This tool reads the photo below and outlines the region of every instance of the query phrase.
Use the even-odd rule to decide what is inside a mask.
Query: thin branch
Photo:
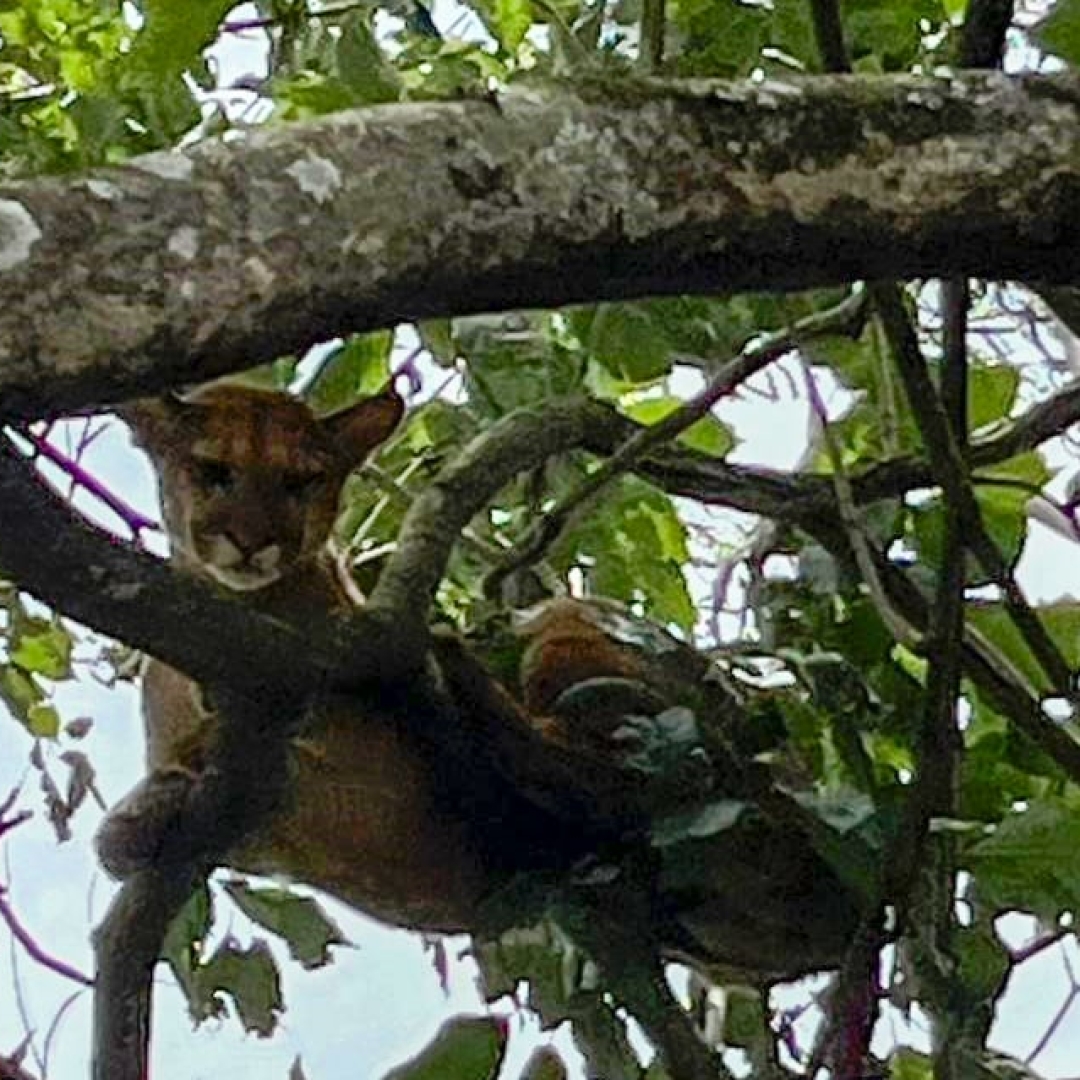
[[[951,431],[948,418],[929,376],[921,351],[900,297],[890,288],[874,284],[871,289],[892,347],[912,412],[915,417],[935,475],[948,499],[952,500],[963,519],[965,542],[993,581],[1001,588],[1009,614],[1057,693],[1071,701],[1074,696],[1073,675],[1067,661],[1025,599],[1012,573],[984,525],[981,510],[970,485],[966,465]]]
[[[37,1080],[34,1076],[22,1067],[20,1055],[8,1055],[0,1054],[0,1080]]]
[[[1076,932],[1070,928],[1060,928],[1048,933],[1044,934],[1035,938],[1020,948],[1008,950],[1010,965],[1014,967],[1019,965],[1048,949],[1058,945]]]
[[[868,541],[858,517],[858,512],[853,498],[850,480],[847,475],[840,448],[831,429],[826,409],[809,365],[803,363],[803,370],[808,399],[819,420],[823,442],[832,470],[831,475],[839,514],[856,562],[876,611],[897,642],[903,643],[916,650],[920,648],[923,636],[895,610],[886,593],[876,567]]]
[[[493,596],[507,576],[532,564],[553,544],[569,525],[609,484],[636,467],[651,451],[673,440],[709,413],[715,405],[753,375],[798,347],[803,342],[829,334],[845,333],[855,335],[861,327],[865,308],[865,294],[860,289],[833,308],[807,317],[792,326],[752,341],[738,355],[725,364],[706,387],[657,423],[634,433],[577,487],[544,516],[515,552],[485,581],[485,592]]]
[[[816,44],[824,68],[827,72],[844,73],[851,71],[844,38],[842,20],[838,0],[812,0],[810,4]]]
[[[965,620],[966,553],[963,515],[947,493],[944,499],[944,532],[934,600],[930,613],[925,652],[928,665],[922,717],[915,745],[915,780],[905,802],[900,824],[902,837],[888,865],[896,868],[902,887],[891,890],[901,926],[926,938],[925,963],[933,966],[927,986],[944,985],[955,990],[955,971],[944,958],[953,958],[953,905],[955,870],[955,844],[949,836],[941,836],[931,845],[931,819],[955,817],[958,767],[963,747],[955,713],[961,690]],[[969,295],[966,281],[956,280],[943,283],[944,343],[940,396],[942,407],[961,455],[966,456],[967,442],[968,355],[966,342]],[[938,1001],[928,988],[927,998],[934,1031],[933,1062],[935,1080],[957,1080],[954,1063],[962,1040],[963,1017],[959,1017],[947,998]],[[910,908],[917,892],[927,898],[928,917],[922,926],[911,927]]]
[[[304,17],[310,19],[328,19],[358,11],[368,11],[371,7],[365,2],[352,2],[335,5],[329,5],[316,9],[305,10]],[[240,19],[224,22],[221,27],[222,33],[239,33],[259,29],[270,29],[282,20],[273,18],[253,18],[251,19]]]
[[[665,45],[666,17],[666,0],[643,0],[641,13],[640,28],[639,62],[646,73],[654,75],[662,71]]]
[[[35,457],[43,457],[58,467],[77,486],[99,501],[117,516],[130,531],[132,538],[138,539],[144,531],[159,531],[160,527],[155,520],[142,514],[100,481],[78,461],[61,451],[46,437],[35,434],[24,427],[18,431],[18,437],[26,440],[33,448]]]
[[[958,55],[959,67],[970,69],[987,69],[999,67],[1004,53],[1007,33],[1014,15],[1014,0],[969,0],[965,14]]]
[[[18,918],[7,897],[5,888],[0,885],[0,916],[6,924],[12,935],[35,962],[61,976],[85,987],[93,987],[94,981],[64,961],[53,956],[44,949]]]

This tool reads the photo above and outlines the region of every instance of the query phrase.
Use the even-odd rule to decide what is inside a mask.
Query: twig
[[[81,991],[74,991],[66,997],[57,1010],[50,1023],[44,1038],[41,1052],[43,1077],[48,1075],[50,1058],[54,1041],[60,1029],[61,1022],[72,1006],[81,996]]]
[[[823,443],[832,469],[831,478],[840,515],[857,565],[878,615],[897,641],[916,649],[921,646],[922,636],[892,605],[885,591],[876,568],[870,548],[860,522],[840,449],[831,429],[827,412],[809,365],[803,362],[803,370],[807,394],[811,407],[819,418]]]
[[[330,5],[317,9],[309,9],[305,11],[304,17],[310,19],[329,19],[358,10],[365,11],[370,7],[366,2],[351,2],[337,5]],[[222,33],[237,33],[259,29],[269,29],[276,25],[281,20],[273,18],[255,18],[228,21],[222,24],[221,29]]]
[[[654,449],[673,440],[709,413],[716,404],[752,375],[795,349],[803,342],[828,334],[852,331],[861,324],[865,306],[865,295],[857,289],[841,303],[827,311],[811,315],[782,330],[754,340],[737,356],[723,366],[711,382],[704,389],[657,423],[632,435],[576,488],[543,517],[511,557],[489,575],[484,587],[488,595],[496,594],[506,577],[534,563],[576,517],[608,484],[635,467]]]
[[[1044,401],[1033,406],[1014,421],[996,426],[993,434],[987,433],[971,442],[969,457],[972,467],[990,466],[1035,449],[1045,441],[1062,435],[1068,427],[1080,421],[1080,382],[1076,382]],[[858,503],[897,495],[907,488],[934,484],[933,477],[923,464],[910,457],[904,457],[876,464],[852,480]]]
[[[1068,993],[1051,1019],[1049,1024],[1028,1054],[1024,1057],[1024,1065],[1030,1065],[1043,1052],[1061,1026],[1074,1003],[1080,995],[1080,987],[1074,981],[1070,987]]]
[[[37,1080],[34,1076],[22,1067],[20,1059],[16,1056],[0,1054],[0,1080]]]
[[[888,286],[872,285],[871,290],[890,341],[911,409],[919,428],[933,470],[947,499],[951,500],[962,518],[966,543],[990,577],[1002,590],[1006,607],[1025,642],[1042,667],[1055,691],[1068,700],[1074,700],[1073,675],[1067,661],[1027,602],[998,548],[985,529],[980,508],[968,480],[966,465],[951,431],[947,415],[928,374],[923,357],[900,296]]]
[[[100,481],[79,462],[58,449],[47,437],[37,435],[23,427],[17,433],[19,437],[25,439],[33,448],[35,457],[43,457],[59,467],[71,480],[73,484],[84,490],[104,505],[118,517],[130,531],[133,538],[138,539],[144,531],[157,531],[161,528],[155,520],[142,514]]]
[[[666,18],[666,0],[643,0],[640,23],[639,63],[646,73],[653,75],[657,74],[662,70],[665,44]]]
[[[92,979],[65,962],[49,954],[37,941],[17,917],[7,897],[7,889],[0,885],[0,916],[7,925],[11,933],[30,957],[40,965],[67,979],[75,982],[84,987],[91,987],[95,984]]]
[[[1052,932],[1042,935],[1034,939],[1019,949],[1010,949],[1008,954],[1011,966],[1017,966],[1046,950],[1058,944],[1073,934],[1074,930],[1070,928],[1060,928]]]
[[[957,989],[952,931],[956,844],[945,834],[931,846],[930,827],[933,817],[953,817],[956,813],[957,772],[963,745],[955,718],[963,671],[966,565],[963,517],[959,506],[946,494],[941,558],[926,639],[927,675],[922,718],[915,745],[915,780],[903,806],[898,843],[885,867],[893,868],[891,892],[899,925],[909,931],[909,907],[916,891],[927,897],[928,918],[916,930],[928,942],[923,961],[929,965],[927,1003],[934,1029],[933,1062],[935,1080],[953,1080],[956,1055],[962,1042],[964,1018],[951,1006],[951,994],[935,995],[929,987]],[[956,280],[943,283],[944,349],[940,394],[942,408],[962,456],[966,456],[967,432],[968,361],[966,339],[969,297],[967,281]]]

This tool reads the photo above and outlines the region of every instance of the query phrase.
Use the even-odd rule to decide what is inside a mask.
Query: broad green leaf
[[[407,1062],[385,1074],[382,1080],[495,1080],[499,1073],[505,1052],[508,1029],[506,1021],[498,1017],[484,1016],[480,1017],[456,1017],[444,1022],[431,1042],[418,1054]]]
[[[0,700],[21,723],[29,730],[33,730],[34,725],[31,715],[32,711],[44,703],[45,693],[32,676],[14,665],[0,665]]]
[[[604,366],[611,374],[631,384],[650,383],[668,373],[672,363],[670,339],[660,324],[643,305],[619,302],[597,305],[589,324],[585,344],[595,360]]]
[[[960,963],[959,976],[970,1000],[991,1001],[999,992],[1004,978],[1008,975],[1011,965],[1008,951],[989,925],[979,924],[971,926],[954,926],[952,933],[952,944]]]
[[[1038,44],[1074,66],[1080,64],[1080,0],[1059,0],[1052,7],[1048,15],[1036,28],[1033,36]]]
[[[823,792],[801,791],[793,793],[793,798],[801,804],[811,810],[824,822],[841,835],[858,829],[873,818],[875,811],[874,803],[864,793],[851,790]]]
[[[30,733],[36,737],[53,739],[58,736],[60,729],[60,718],[58,712],[54,706],[45,703],[32,705],[27,712],[27,726]]]
[[[688,631],[696,618],[683,570],[689,558],[685,528],[670,498],[634,477],[624,477],[594,503],[590,515],[564,536],[555,550],[552,560],[562,573],[575,564],[587,567],[590,585],[595,592],[627,604],[642,603],[646,615],[662,624],[670,623]]]
[[[309,969],[323,966],[331,961],[330,946],[338,944],[347,944],[347,939],[315,900],[278,887],[256,887],[240,878],[224,882],[225,891],[248,917],[285,940],[292,956],[304,967]]]
[[[768,1018],[764,1014],[762,994],[748,987],[731,986],[724,989],[723,1041],[728,1046],[747,1048],[760,1043],[765,1032],[769,1030]]]
[[[53,620],[35,618],[22,621],[17,625],[16,640],[10,655],[11,662],[27,672],[55,680],[70,678],[72,642],[70,636],[60,623]]]
[[[923,48],[924,26],[936,27],[945,23],[946,17],[940,0],[847,0],[842,5],[845,34],[851,58],[860,69],[874,71],[905,71],[917,60]]]
[[[715,457],[723,457],[735,446],[735,439],[730,429],[711,413],[704,417],[679,435],[677,442]],[[650,398],[622,405],[624,412],[639,423],[650,426],[660,421],[680,406],[683,402],[678,398],[666,396],[658,398]]]
[[[178,4],[173,0],[145,0],[142,6],[145,24],[136,38],[136,43],[131,55],[132,66],[147,77],[164,78],[184,71],[198,64],[202,50],[214,40],[219,25],[229,11],[235,6],[233,0],[189,0]]]
[[[536,1048],[527,1061],[522,1071],[520,1080],[568,1080],[568,1071],[557,1051],[549,1046],[541,1046]]]
[[[748,75],[760,61],[760,52],[768,37],[770,14],[764,5],[718,4],[713,0],[680,0],[673,12],[676,24],[686,38],[686,44],[679,58],[679,73],[685,75],[706,75],[718,77],[735,77]]]
[[[962,862],[973,873],[978,897],[998,910],[1018,910],[1030,912],[1048,921],[1054,921],[1063,911],[1075,911],[1080,905],[1080,864],[1075,857],[1080,845],[1080,809],[1074,799],[1046,798],[1006,817],[989,837],[970,846]]]
[[[317,415],[336,411],[354,403],[361,397],[375,393],[387,385],[389,374],[389,362],[394,337],[389,331],[352,336],[330,354],[320,365],[317,377],[304,396]]]
[[[512,53],[521,43],[533,22],[533,16],[531,0],[494,0],[494,25],[503,48]]]
[[[401,80],[379,45],[366,16],[358,11],[353,17],[341,19],[341,35],[336,46],[335,56],[338,75],[343,85],[351,91],[355,105],[397,101],[401,94]]]
[[[999,604],[982,604],[971,607],[968,621],[995,646],[1003,655],[1030,683],[1037,693],[1046,694],[1054,690],[1039,664],[1028,648],[1004,607]],[[1036,613],[1072,669],[1080,668],[1080,604],[1065,601],[1036,608]]]
[[[170,967],[186,999],[190,1015],[195,1023],[220,1014],[221,1002],[203,994],[195,979],[204,942],[209,932],[213,914],[212,898],[208,887],[204,883],[199,885],[170,925],[162,946],[161,957]]]
[[[1008,418],[1014,405],[1020,382],[1020,373],[1018,368],[1002,365],[984,365],[970,365],[968,375],[968,403],[970,428],[975,431],[984,426]]]
[[[933,1062],[929,1057],[908,1047],[903,1047],[893,1053],[889,1058],[889,1080],[933,1080],[934,1072]]]
[[[229,939],[225,939],[207,960],[201,963],[195,974],[196,981],[205,998],[219,1000],[223,994],[231,999],[244,1029],[263,1037],[271,1035],[284,1008],[277,965],[265,941],[259,940],[244,948]]]

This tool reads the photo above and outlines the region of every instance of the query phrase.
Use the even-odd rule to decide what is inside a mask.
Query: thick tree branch
[[[595,413],[591,403],[583,399],[568,399],[539,409],[519,409],[473,440],[418,497],[404,520],[396,548],[382,573],[365,610],[376,613],[386,611],[409,624],[416,633],[426,626],[430,607],[453,547],[465,526],[503,486],[520,473],[542,464],[551,456],[585,445]]]
[[[1074,76],[1019,79],[980,73],[940,78],[831,76],[786,83],[641,83],[569,93],[520,90],[493,101],[388,106],[250,134],[246,139],[149,157],[90,177],[0,185],[0,398],[5,419],[29,418],[109,402],[253,365],[341,332],[371,329],[418,317],[621,297],[752,288],[795,288],[858,279],[951,273],[1067,282],[1080,278],[1080,84]]]
[[[0,530],[0,564],[8,575],[43,602],[93,628],[154,655],[207,684],[224,686],[270,705],[302,687],[317,687],[332,679],[347,683],[399,676],[420,664],[425,642],[405,638],[395,617],[363,610],[347,621],[328,619],[323,623],[295,627],[257,612],[236,595],[180,573],[157,558],[120,541],[85,522],[43,482],[7,439],[0,438],[0,503],[4,508],[4,528]]]

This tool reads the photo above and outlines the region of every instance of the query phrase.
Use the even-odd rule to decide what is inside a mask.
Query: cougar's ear
[[[147,397],[126,402],[113,411],[130,429],[135,443],[146,450],[168,439],[184,409],[182,402],[176,395],[170,393],[160,397]]]
[[[320,421],[323,431],[332,441],[340,453],[354,465],[359,464],[391,436],[404,415],[404,401],[391,385],[377,395],[362,400],[353,406]]]

